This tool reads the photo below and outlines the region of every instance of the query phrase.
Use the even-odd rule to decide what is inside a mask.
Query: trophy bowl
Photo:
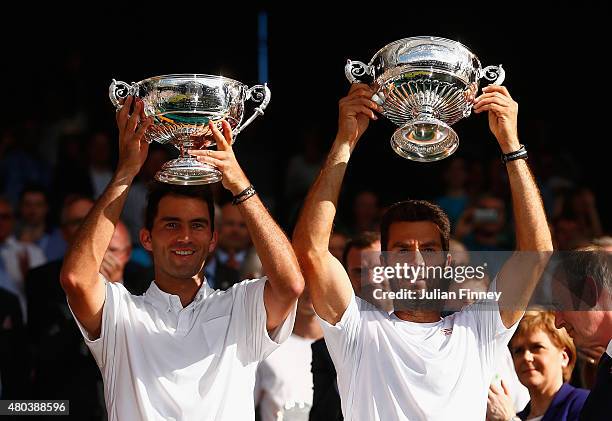
[[[482,68],[479,59],[469,49],[459,42],[439,37],[419,36],[399,40],[385,46],[376,53],[368,64],[358,61],[348,61],[345,67],[345,75],[351,83],[369,83],[360,79],[366,77],[371,79],[371,85],[377,90],[371,99],[384,108],[382,114],[399,126],[391,138],[391,146],[396,153],[407,159],[423,162],[432,162],[448,157],[457,149],[459,142],[457,134],[450,126],[462,118],[470,115],[479,86],[479,81],[483,78],[495,84],[501,84],[506,74],[501,65]]]
[[[147,130],[144,136],[147,142],[157,141],[162,144],[170,143],[180,150],[179,158],[166,162],[155,176],[156,180],[172,184],[189,185],[214,183],[221,180],[221,172],[212,165],[199,162],[196,158],[188,154],[188,149],[200,149],[213,147],[215,143],[209,124],[211,120],[221,130],[221,120],[225,120],[231,125],[234,142],[237,135],[257,117],[262,115],[270,100],[270,91],[266,84],[249,87],[238,81],[220,76],[200,74],[169,74],[150,78],[129,84],[125,82],[113,80],[109,88],[109,98],[118,111],[129,94],[143,101],[145,116],[153,116],[153,123]],[[248,99],[259,103],[250,118],[243,123],[244,104]]]

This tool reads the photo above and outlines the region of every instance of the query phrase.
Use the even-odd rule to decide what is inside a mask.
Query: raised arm
[[[268,280],[264,292],[264,301],[267,317],[267,329],[270,331],[281,325],[293,308],[304,287],[304,281],[291,245],[284,233],[276,223],[256,194],[236,205],[245,221]],[[214,124],[210,124],[218,149],[217,151],[207,150],[194,150],[189,152],[201,161],[216,166],[223,174],[223,186],[235,196],[244,191],[250,186],[250,182],[238,164],[231,146],[231,129],[228,123],[223,120],[223,135]]]
[[[370,99],[374,92],[367,85],[355,84],[351,87],[349,94],[339,101],[339,122],[338,133],[324,165],[305,201],[293,235],[293,245],[310,292],[315,310],[319,316],[333,325],[340,320],[349,304],[352,292],[350,280],[343,266],[328,250],[329,240],[336,211],[338,198],[348,162],[357,142],[368,126],[370,119],[378,119],[372,110],[379,110],[378,106]]]
[[[506,164],[511,191],[516,231],[517,252],[504,264],[497,278],[497,289],[502,293],[500,299],[500,312],[503,323],[508,328],[520,319],[545,268],[553,248],[551,236],[539,191],[526,160],[518,159]],[[517,151],[520,147],[517,131],[518,104],[514,101],[505,87],[490,85],[483,89],[484,94],[477,98],[473,109],[477,113],[488,111],[489,125],[504,154]]]
[[[60,276],[60,281],[75,316],[87,331],[91,339],[99,338],[100,334],[103,307],[105,299],[105,287],[99,276],[100,267],[121,213],[132,181],[139,171],[147,156],[148,144],[142,137],[153,120],[143,117],[143,103],[137,100],[132,116],[128,114],[133,101],[133,97],[128,97],[123,107],[116,115],[119,132],[119,163],[113,178],[84,221],[65,257]]]

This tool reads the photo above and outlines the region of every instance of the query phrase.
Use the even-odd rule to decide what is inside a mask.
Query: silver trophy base
[[[395,131],[391,139],[391,146],[396,153],[404,158],[421,162],[431,162],[443,159],[453,154],[459,146],[459,139],[455,131],[447,124],[440,120],[433,118],[426,118],[409,122]]]
[[[198,160],[190,156],[189,158],[180,158],[169,161],[164,164],[159,172],[155,175],[155,179],[161,182],[178,185],[195,185],[212,184],[221,181],[222,175],[220,171],[211,165],[197,161]]]

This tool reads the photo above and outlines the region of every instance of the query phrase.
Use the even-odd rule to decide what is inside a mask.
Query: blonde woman
[[[520,381],[529,391],[531,399],[523,411],[515,415],[502,383],[502,390],[492,387],[489,393],[488,420],[512,420],[516,419],[532,421],[565,420],[577,420],[589,392],[584,389],[577,389],[567,383],[569,380],[576,361],[576,349],[572,340],[564,329],[555,329],[553,312],[530,311],[525,314],[509,344],[516,372]]]

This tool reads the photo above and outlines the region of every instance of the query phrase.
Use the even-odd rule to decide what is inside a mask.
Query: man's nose
[[[178,233],[178,240],[181,241],[189,241],[191,236],[191,231],[190,227],[184,226],[186,227],[182,227]]]

